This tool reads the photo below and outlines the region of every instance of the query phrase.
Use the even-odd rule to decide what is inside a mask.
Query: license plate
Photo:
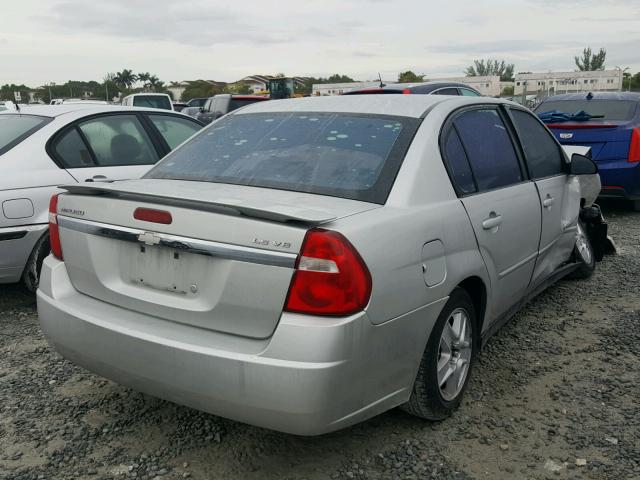
[[[138,245],[132,259],[130,274],[130,279],[132,283],[150,288],[169,292],[185,296],[192,288],[193,282],[190,282],[188,277],[189,273],[188,262],[184,257],[184,253],[167,248],[143,245]]]

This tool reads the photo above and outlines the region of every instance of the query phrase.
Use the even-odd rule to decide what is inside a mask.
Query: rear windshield
[[[626,100],[595,100],[573,100],[551,101],[544,102],[536,108],[536,113],[539,114],[552,111],[559,111],[570,114],[573,114],[580,111],[584,111],[593,116],[599,116],[594,120],[614,120],[619,121],[632,119],[637,106],[637,102]]]
[[[133,101],[133,105],[138,107],[142,107],[164,109],[171,110],[171,102],[167,96],[141,95],[134,97]]]
[[[31,115],[9,114],[4,114],[0,115],[0,155],[4,153],[28,137],[51,120],[51,118]]]
[[[144,177],[214,182],[289,190],[360,200],[381,204],[385,202],[408,147],[419,123],[418,119],[402,117],[365,115],[342,113],[263,113],[231,115],[216,123],[170,154]]]

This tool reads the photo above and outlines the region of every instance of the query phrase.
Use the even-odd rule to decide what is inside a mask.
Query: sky
[[[497,58],[515,64],[515,71],[571,71],[575,69],[573,59],[586,46],[607,48],[607,67],[629,67],[633,73],[640,70],[640,0],[464,0],[446,1],[332,0],[260,1],[174,0],[167,2],[152,0],[0,0],[2,19],[0,30],[0,84],[11,83],[39,86],[50,82],[63,83],[68,80],[102,80],[106,73],[129,68],[136,72],[151,72],[166,82],[201,78],[220,81],[233,81],[248,75],[285,73],[290,76],[327,76],[338,73],[364,80],[377,78],[379,71],[385,80],[394,80],[400,71],[411,70],[429,77],[462,76],[465,68],[478,58]]]

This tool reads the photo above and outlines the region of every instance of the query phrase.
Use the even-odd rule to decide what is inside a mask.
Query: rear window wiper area
[[[574,121],[578,122],[591,120],[592,119],[604,118],[606,115],[592,115],[583,110],[578,111],[574,113],[569,113],[558,110],[551,111],[543,112],[537,115],[545,124],[562,123],[560,122]]]

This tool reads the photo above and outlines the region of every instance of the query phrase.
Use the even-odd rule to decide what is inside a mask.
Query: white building
[[[616,69],[612,70],[590,71],[556,72],[530,73],[519,73],[515,75],[515,83],[514,96],[522,95],[525,89],[527,94],[539,94],[550,95],[563,93],[597,91],[618,91],[622,89],[623,76],[622,71]]]

